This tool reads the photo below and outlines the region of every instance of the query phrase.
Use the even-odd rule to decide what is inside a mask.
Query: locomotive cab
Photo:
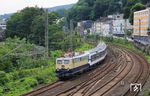
[[[88,60],[88,56],[89,58],[88,53],[85,53],[80,55],[69,57],[57,58],[56,61],[56,72],[58,77],[67,77],[73,75],[86,69],[87,69],[88,66],[89,68]]]
[[[56,66],[57,70],[64,69],[68,70],[73,66],[71,66],[72,64],[72,60],[70,59],[62,58],[58,58],[56,61]]]
[[[58,58],[56,61],[56,72],[59,76],[62,75],[62,77],[65,73],[65,75],[69,75],[68,72],[68,70],[69,72],[72,67],[72,59],[68,58]]]

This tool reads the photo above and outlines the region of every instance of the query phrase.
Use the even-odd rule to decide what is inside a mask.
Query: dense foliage
[[[131,9],[130,15],[129,19],[131,24],[133,24],[133,17],[134,19],[133,15],[134,17],[134,12],[137,11],[141,10],[146,8],[146,6],[140,3],[138,3],[134,5]]]
[[[134,11],[132,10],[135,5],[136,4],[138,3],[145,4],[149,1],[147,0],[79,0],[79,2],[74,6],[73,7],[68,13],[67,17],[68,21],[71,19],[73,19],[77,21],[91,19],[95,20],[103,16],[105,16],[111,14],[119,13],[123,13],[125,14],[124,18],[129,18],[130,14]],[[142,4],[141,6],[143,6]]]
[[[34,8],[33,7],[29,8],[28,7],[23,10],[14,14],[11,18],[7,23],[7,37],[11,37],[18,36],[22,38],[30,38],[31,34],[31,31],[32,27],[31,29],[32,22],[35,18],[36,17],[42,15],[44,11],[42,10],[44,9]]]
[[[14,38],[7,38],[5,42],[1,42],[0,45],[0,67],[0,96],[18,96],[22,94],[30,91],[34,88],[41,84],[45,84],[53,82],[57,80],[58,78],[56,77],[55,70],[55,62],[56,58],[63,56],[64,52],[65,51],[59,50],[51,51],[50,54],[50,59],[47,61],[44,57],[44,51],[43,47],[36,46],[35,44],[32,44],[26,41],[26,39],[21,39],[16,37]],[[87,50],[94,47],[94,46],[88,44],[83,42],[78,36],[74,36],[77,37],[74,41],[73,41],[77,49],[73,49],[77,51],[82,51]],[[66,39],[64,43],[67,44],[71,43],[70,42],[67,38],[71,38],[68,36]],[[67,47],[67,45],[66,46],[63,47]]]
[[[43,9],[36,7],[28,7],[16,13],[8,20],[7,24],[6,37],[14,37],[16,36],[21,38],[25,38],[30,42],[36,44],[45,46],[44,45],[45,37],[45,17],[44,15],[45,13]],[[48,14],[48,24],[49,38],[51,42],[54,39],[61,39],[62,36],[63,38],[62,26],[56,25],[57,20],[60,19],[58,14],[56,12],[52,12]],[[61,35],[61,37],[57,36],[58,37],[54,37],[55,34],[57,34]]]
[[[32,88],[40,84],[43,84],[52,82],[58,79],[57,78],[55,75],[55,59],[59,56],[63,54],[63,52],[61,51],[53,51],[51,55],[52,58],[50,62],[49,59],[47,63],[47,61],[44,57],[44,51],[43,47],[36,46],[35,44],[32,44],[26,41],[26,39],[21,39],[16,37],[14,38],[8,38],[3,42],[0,43],[0,86],[0,96],[17,96],[27,92],[28,91],[32,90]],[[52,55],[55,54],[57,55]]]

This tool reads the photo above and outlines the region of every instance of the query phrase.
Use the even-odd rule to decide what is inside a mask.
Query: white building
[[[93,31],[92,30],[93,34],[95,34],[93,33],[103,36],[108,36],[112,34],[112,18],[104,17],[100,17],[100,19],[94,22],[92,29]]]
[[[123,19],[115,19],[117,20],[113,20],[113,34],[125,34],[125,29],[130,30],[128,29],[132,29],[132,25],[130,24],[128,18],[127,20]]]
[[[2,30],[6,30],[6,23],[3,19],[1,22],[0,20],[0,27]]]
[[[125,20],[123,17],[123,14],[118,14],[116,15],[109,15],[108,17],[113,19],[113,25],[112,23],[113,29],[113,34],[117,35],[116,34],[124,35],[125,33],[126,28],[128,30],[132,29],[132,25],[130,24],[128,19]]]
[[[97,21],[95,21],[93,25],[92,30],[93,34],[97,34],[103,36],[108,36],[110,32],[110,24],[105,22]]]
[[[115,15],[110,15],[107,17],[99,17],[101,18],[93,23],[90,20],[90,23],[86,21],[78,22],[78,25],[77,25],[80,30],[81,35],[82,34],[86,34],[87,32],[88,31],[84,29],[86,29],[90,30],[90,34],[95,34],[103,36],[107,36],[111,35],[115,34],[114,35],[118,34],[119,35],[124,35],[125,33],[125,29],[130,30],[128,29],[132,29],[132,25],[130,24],[128,18],[127,20],[123,19],[123,14],[119,14]],[[91,26],[92,23],[92,28]]]

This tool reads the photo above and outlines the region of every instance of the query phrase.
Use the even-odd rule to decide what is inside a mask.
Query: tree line
[[[67,20],[73,19],[77,21],[84,20],[89,20],[87,19],[95,20],[101,17],[106,16],[111,14],[120,13],[124,13],[124,17],[125,19],[130,18],[130,22],[133,23],[133,18],[132,20],[133,12],[136,11],[137,11],[145,8],[146,6],[145,5],[150,1],[146,0],[79,0],[79,2],[74,6],[70,9],[67,15]]]
[[[25,38],[30,42],[39,45],[44,46],[45,37],[45,20],[44,13],[45,15],[44,9],[36,7],[28,7],[16,13],[8,20],[7,24],[6,37],[10,37],[12,38],[16,36],[21,38]],[[60,18],[58,13],[54,12],[52,12],[48,14],[48,23],[49,39],[51,42],[53,39],[57,39],[57,41],[61,41],[59,40],[63,38],[62,26],[61,26],[58,24],[56,24],[56,21]],[[57,37],[56,35],[57,33]]]

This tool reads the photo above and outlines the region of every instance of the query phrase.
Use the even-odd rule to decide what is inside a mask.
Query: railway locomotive
[[[77,73],[80,73],[91,68],[91,67],[95,65],[101,61],[104,60],[107,54],[107,45],[103,42],[101,42],[97,45],[98,46],[90,50],[86,51],[83,52],[79,54],[75,53],[71,53],[64,56],[65,57],[57,58],[56,61],[56,72],[58,77],[60,78],[72,76]]]

